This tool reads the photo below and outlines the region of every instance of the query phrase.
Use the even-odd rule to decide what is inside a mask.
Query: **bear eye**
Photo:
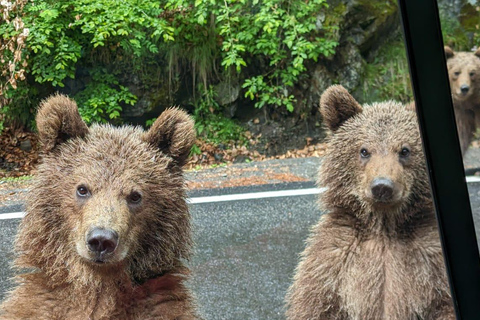
[[[77,187],[77,196],[82,197],[88,197],[90,194],[90,192],[86,186],[82,185],[81,185]]]
[[[360,150],[360,154],[362,158],[366,158],[370,157],[370,154],[367,149],[363,148]]]
[[[460,74],[460,72],[456,71],[458,72],[454,72],[455,77],[456,76],[459,76]]]
[[[133,204],[138,204],[142,200],[142,196],[139,192],[135,191],[133,191],[128,197],[128,201]]]
[[[475,72],[471,72],[469,73],[470,77],[473,77],[475,74]]]
[[[409,148],[405,147],[400,151],[400,156],[403,157],[408,157],[410,155],[410,151]]]

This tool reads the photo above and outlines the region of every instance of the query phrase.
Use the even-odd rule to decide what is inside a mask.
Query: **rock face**
[[[241,89],[238,81],[232,80],[227,80],[219,83],[214,87],[215,93],[216,93],[215,100],[220,106],[224,107],[224,116],[231,118],[234,116],[238,106],[237,101],[239,97]]]
[[[308,91],[304,93],[309,101],[314,103],[314,107],[318,107],[319,96],[333,83],[340,83],[348,90],[355,93],[362,87],[365,66],[373,59],[377,49],[390,39],[390,35],[400,31],[400,23],[396,1],[387,1],[382,4],[361,0],[353,0],[351,1],[335,1],[330,4],[330,11],[327,15],[337,16],[337,21],[332,22],[339,26],[338,40],[339,44],[333,59],[324,59],[315,64],[310,74]]]

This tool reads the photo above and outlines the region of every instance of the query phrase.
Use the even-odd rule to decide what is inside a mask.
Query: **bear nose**
[[[382,201],[387,201],[391,200],[394,192],[394,185],[393,181],[387,178],[377,178],[375,179],[374,179],[371,185],[371,189],[373,197],[377,200]]]
[[[118,243],[118,235],[115,231],[107,229],[101,228],[93,228],[87,236],[87,245],[90,251],[100,254],[105,254],[113,252],[116,248]]]
[[[464,84],[464,85],[461,86],[460,89],[463,94],[464,94],[468,93],[469,89],[469,86]]]

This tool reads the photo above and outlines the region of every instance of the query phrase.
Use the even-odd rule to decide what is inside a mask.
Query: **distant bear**
[[[43,160],[30,193],[25,217],[21,222],[16,240],[17,257],[14,265],[22,273],[17,276],[18,285],[0,307],[0,319],[143,319],[197,319],[192,296],[184,283],[190,273],[181,260],[190,258],[192,245],[190,222],[182,171],[195,137],[193,120],[180,109],[167,109],[146,133],[139,127],[126,126],[115,128],[109,125],[93,125],[89,128],[80,117],[75,102],[64,96],[56,95],[41,103],[36,120],[40,139],[43,145]]]
[[[454,52],[450,47],[446,46],[445,51],[447,62],[447,66],[452,94],[458,132],[462,153],[465,154],[471,142],[476,129],[480,126],[480,48],[474,52]]]
[[[398,320],[455,319],[444,264],[443,256],[426,173],[421,141],[415,113],[400,104],[391,101],[362,106],[341,86],[327,88],[320,99],[321,113],[331,133],[328,143],[327,152],[322,162],[319,174],[319,185],[328,189],[321,195],[322,208],[327,212],[313,228],[287,296],[287,319],[379,319]]]

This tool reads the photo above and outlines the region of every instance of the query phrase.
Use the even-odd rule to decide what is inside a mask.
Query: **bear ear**
[[[342,85],[335,85],[328,88],[322,95],[320,99],[320,111],[328,128],[333,132],[334,132],[347,120],[353,116],[362,112],[363,110],[361,106],[348,92]]]
[[[480,57],[480,47],[475,51],[474,55],[478,57]]]
[[[56,146],[72,138],[79,137],[84,137],[89,131],[88,127],[82,119],[78,111],[76,103],[65,95],[56,94],[41,102],[37,113],[36,122],[40,141],[43,146],[45,154],[52,151]]]
[[[158,118],[151,127],[144,135],[142,140],[158,148],[164,153],[171,157],[179,166],[183,166],[185,163],[195,139],[194,121],[192,119],[186,112],[178,108],[171,108],[164,111]]]
[[[455,54],[455,53],[449,46],[445,46],[444,48],[446,59],[452,58]]]

